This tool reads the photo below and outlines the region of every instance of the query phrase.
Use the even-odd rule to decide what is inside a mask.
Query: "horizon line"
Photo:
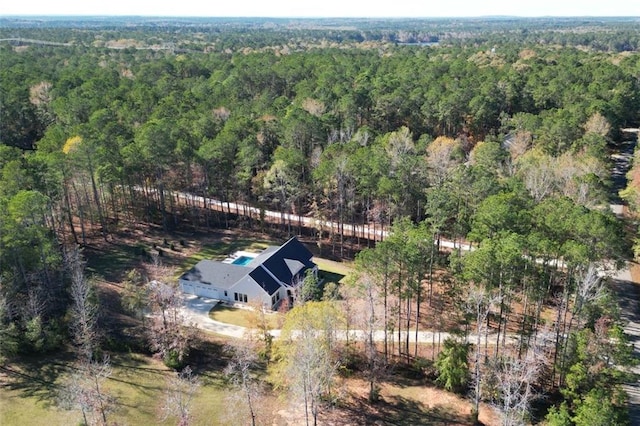
[[[381,16],[377,15],[367,16],[311,16],[305,15],[297,16],[277,15],[252,16],[234,15],[155,15],[133,14],[0,14],[0,19],[7,18],[177,18],[186,19],[192,18],[203,19],[213,18],[232,19],[414,19],[418,20],[439,19],[467,19],[490,18],[510,18],[527,19],[558,18],[579,19],[590,18],[597,19],[610,18],[640,19],[640,15],[498,15],[500,14],[459,16],[454,15],[446,16]]]

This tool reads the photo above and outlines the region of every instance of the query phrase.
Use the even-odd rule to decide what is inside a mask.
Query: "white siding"
[[[269,308],[271,307],[271,298],[251,277],[247,276],[236,283],[227,291],[231,302],[235,302],[234,293],[247,295],[247,303],[254,303],[259,302]]]
[[[183,293],[190,294],[195,294],[195,290],[192,282],[190,281],[183,280],[179,280],[179,283]]]
[[[197,296],[210,298],[213,299],[220,299],[218,290],[210,285],[197,282],[188,281],[184,280],[180,280],[180,285],[184,293],[197,295]]]

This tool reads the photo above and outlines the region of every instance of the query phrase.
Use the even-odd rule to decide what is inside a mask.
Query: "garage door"
[[[218,293],[217,289],[210,287],[212,286],[204,285],[194,284],[194,289],[195,293],[193,293],[199,296],[215,299],[218,299]]]
[[[182,291],[187,294],[195,294],[195,290],[193,285],[192,284],[181,281],[181,283]]]

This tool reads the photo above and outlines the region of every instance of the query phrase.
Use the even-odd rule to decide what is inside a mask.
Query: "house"
[[[277,309],[284,299],[292,302],[295,286],[300,284],[310,269],[317,278],[317,266],[312,261],[312,253],[294,237],[281,246],[271,246],[260,253],[238,252],[233,256],[223,261],[202,260],[179,278],[180,287],[184,293],[215,299],[231,303],[260,303],[268,309]]]

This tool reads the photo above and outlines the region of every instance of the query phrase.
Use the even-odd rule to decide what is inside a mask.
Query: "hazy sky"
[[[510,0],[376,0],[358,1],[344,0],[141,0],[2,0],[0,6],[0,15],[26,14],[31,15],[134,15],[157,16],[240,16],[263,17],[460,17],[496,15],[533,16],[640,16],[640,2],[636,0],[539,0],[528,1]]]

